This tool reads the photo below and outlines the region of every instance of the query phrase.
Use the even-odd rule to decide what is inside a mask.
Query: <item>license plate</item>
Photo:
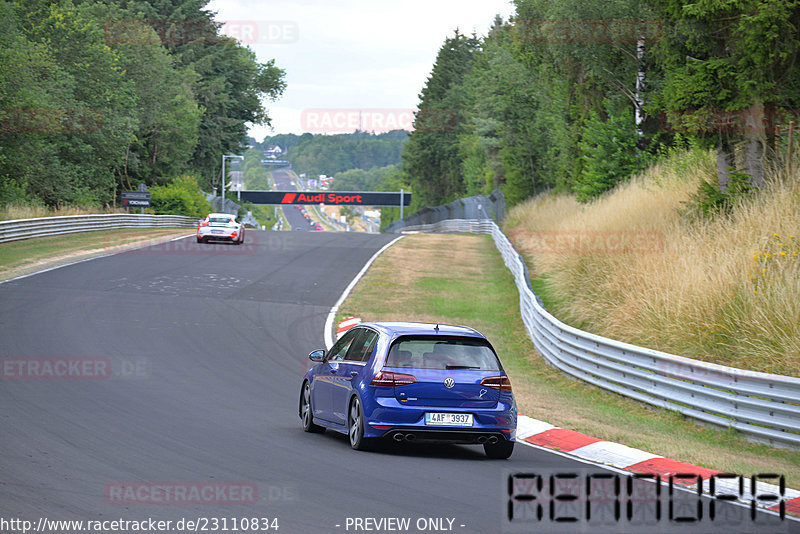
[[[222,230],[211,230],[211,233],[216,234],[222,234],[225,232]]]
[[[453,413],[425,413],[425,424],[428,425],[455,426],[461,426],[465,427],[469,426],[473,426],[473,414]]]

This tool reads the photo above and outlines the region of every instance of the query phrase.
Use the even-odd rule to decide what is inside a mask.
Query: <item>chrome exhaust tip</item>
[[[411,442],[415,441],[416,437],[414,434],[409,434],[411,433],[407,434],[406,433],[405,440]]]
[[[476,439],[479,444],[483,444],[487,443],[488,439],[486,436],[480,436]]]
[[[496,444],[499,440],[496,436],[492,436],[488,438],[488,443],[491,444]]]
[[[404,440],[404,437],[402,433],[396,433],[393,435],[393,439],[398,442],[400,442]]]

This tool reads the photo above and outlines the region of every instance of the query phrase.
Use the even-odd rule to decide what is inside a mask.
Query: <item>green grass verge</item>
[[[120,250],[135,243],[157,242],[192,233],[193,229],[154,228],[150,229],[129,229],[75,233],[58,236],[27,239],[0,244],[0,279],[4,280],[84,258]]]
[[[746,440],[733,431],[707,427],[683,419],[680,414],[650,407],[568,378],[546,363],[533,346],[521,321],[517,288],[489,236],[457,236],[413,235],[402,239],[377,259],[339,310],[337,322],[348,316],[360,316],[366,321],[391,320],[421,320],[472,326],[488,336],[497,349],[511,379],[521,412],[529,416],[602,439],[618,442],[656,454],[705,467],[746,475],[768,472],[784,474],[790,487],[800,488],[800,452],[774,448]]]
[[[277,214],[278,208],[273,205],[254,204],[250,203],[244,203],[242,207],[251,212],[253,216],[260,224],[265,226],[268,231],[275,225],[278,220],[278,216]]]
[[[574,320],[570,318],[565,319],[563,311],[565,308],[563,299],[556,297],[552,289],[549,274],[545,273],[538,277],[530,279],[531,286],[535,294],[541,299],[541,303],[547,311],[560,320],[565,323],[576,328],[582,329],[586,329],[586,324],[582,321]]]

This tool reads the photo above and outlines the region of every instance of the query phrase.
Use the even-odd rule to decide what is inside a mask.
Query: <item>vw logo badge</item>
[[[454,387],[455,383],[454,379],[449,377],[445,379],[444,382],[445,387],[449,389],[450,388]]]

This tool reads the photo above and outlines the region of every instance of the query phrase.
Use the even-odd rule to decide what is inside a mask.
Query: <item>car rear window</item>
[[[433,336],[423,337],[404,337],[394,343],[391,348],[385,365],[389,367],[437,369],[500,370],[499,360],[488,342],[483,339]]]
[[[231,219],[227,217],[223,218],[224,217],[211,217],[210,220],[211,223],[223,223],[228,224],[226,223],[231,222]]]

